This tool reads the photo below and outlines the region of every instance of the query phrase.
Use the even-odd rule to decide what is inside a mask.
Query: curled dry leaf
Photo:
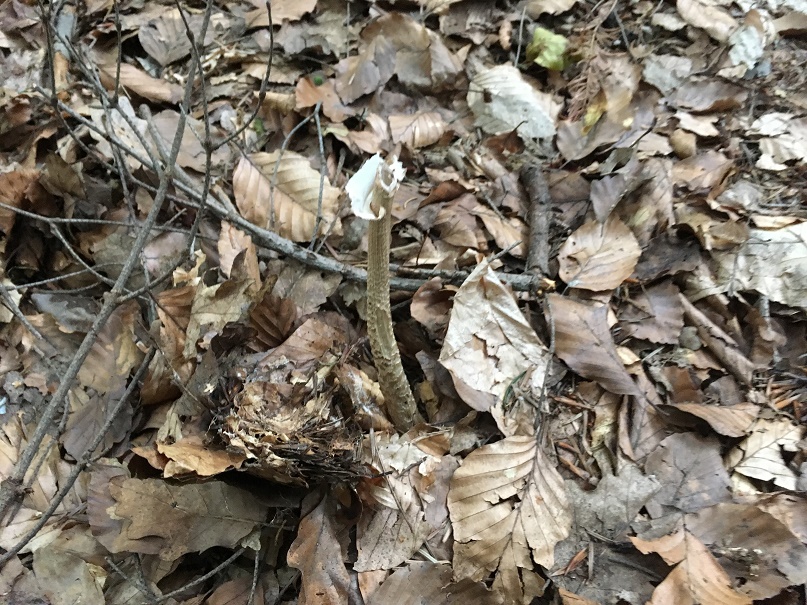
[[[322,212],[317,233],[324,233],[333,221],[337,221],[334,233],[340,230],[337,217],[339,190],[331,185],[326,176],[324,181],[320,209],[320,173],[312,168],[307,158],[293,151],[287,151],[281,156],[280,152],[252,154],[242,157],[233,175],[233,186],[236,203],[243,217],[258,226],[274,230],[283,237],[296,241],[306,241],[314,237],[318,213]]]
[[[438,112],[421,112],[413,115],[404,115],[398,114],[389,116],[388,120],[392,139],[402,143],[413,149],[429,146],[437,142],[447,130],[447,125]]]
[[[574,232],[564,243],[559,252],[558,257],[560,265],[559,277],[570,286],[587,290],[600,291],[614,289],[632,274],[641,254],[641,250],[635,237],[628,227],[617,217],[611,216],[604,224],[593,220],[586,223]]]
[[[535,437],[508,437],[496,443],[483,446],[468,455],[459,469],[454,473],[448,495],[448,505],[456,542],[454,549],[454,574],[457,579],[468,578],[477,581],[496,571],[494,589],[498,588],[508,602],[520,602],[524,590],[519,575],[519,569],[530,570],[534,562],[547,568],[553,566],[555,545],[569,534],[572,518],[563,479],[537,445]]]
[[[698,417],[704,420],[718,433],[731,437],[744,437],[760,412],[760,408],[752,403],[741,403],[734,405],[707,405],[695,403],[681,403],[671,406],[682,411]]]
[[[691,25],[702,29],[708,33],[710,37],[719,42],[726,42],[731,34],[740,25],[724,8],[699,0],[677,0],[677,8],[681,17]]]
[[[795,452],[798,448],[798,444],[804,433],[803,428],[792,424],[789,420],[774,420],[758,419],[749,436],[741,443],[729,452],[725,462],[736,472],[748,477],[764,481],[772,481],[781,488],[792,490],[796,489],[797,476],[786,464],[783,458],[783,451]]]

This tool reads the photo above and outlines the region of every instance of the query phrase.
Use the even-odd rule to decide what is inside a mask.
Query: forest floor
[[[4,2],[0,10],[0,601],[15,605],[524,604],[804,604],[807,597],[807,56],[805,0],[679,0],[673,2],[594,0],[293,0]],[[401,162],[406,172],[391,205],[390,299],[396,339],[422,422],[400,423],[368,344],[368,222],[355,214],[345,184],[373,154]]]

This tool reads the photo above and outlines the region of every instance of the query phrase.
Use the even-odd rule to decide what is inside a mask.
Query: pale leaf
[[[612,215],[604,224],[594,221],[587,222],[573,233],[564,243],[557,256],[560,266],[559,277],[572,287],[596,291],[615,289],[632,273],[641,254],[641,250],[632,231],[618,218]]]
[[[782,455],[783,451],[797,452],[799,442],[803,435],[803,428],[794,425],[788,420],[774,420],[758,419],[749,436],[742,442],[729,452],[725,462],[736,472],[748,477],[764,481],[772,481],[783,489],[796,490],[796,474],[786,465]]]
[[[569,534],[572,516],[563,480],[537,445],[535,437],[507,437],[501,441],[481,447],[468,455],[459,469],[454,473],[448,495],[448,505],[456,542],[454,550],[454,572],[456,578],[480,580],[492,572],[497,572],[497,580],[506,592],[505,597],[508,602],[520,602],[523,590],[518,579],[518,567],[530,571],[536,563],[548,569],[554,564],[554,546]]]
[[[575,5],[578,0],[529,0],[526,9],[529,16],[535,19],[544,14],[556,15],[567,11]]]
[[[519,309],[513,295],[501,282],[487,263],[482,263],[468,277],[456,295],[447,332],[439,360],[451,374],[460,395],[472,408],[487,412],[494,403],[501,400],[510,384],[524,372],[532,369],[531,386],[537,393],[542,387],[550,354]]]
[[[415,149],[428,146],[438,142],[447,129],[447,125],[438,112],[423,112],[412,115],[406,115],[396,114],[388,117],[390,132],[393,140],[398,141],[411,148]]]
[[[236,203],[242,216],[257,226],[273,230],[283,237],[296,241],[308,241],[314,234],[319,208],[320,184],[321,180],[320,173],[312,168],[307,158],[295,152],[287,151],[281,156],[280,152],[251,154],[241,158],[233,176],[233,187]],[[339,190],[331,185],[326,176],[323,185],[320,222],[318,233],[323,233],[337,217]]]
[[[517,130],[521,138],[538,139],[552,138],[556,131],[556,120],[560,107],[550,94],[538,91],[529,82],[525,80],[518,69],[510,65],[500,65],[478,73],[472,82],[467,97],[467,101],[476,118],[476,124],[486,132],[496,134]]]
[[[737,21],[724,9],[718,6],[710,5],[699,0],[677,0],[677,9],[682,18],[691,25],[703,29],[710,37],[719,42],[726,42],[731,34],[738,26]]]

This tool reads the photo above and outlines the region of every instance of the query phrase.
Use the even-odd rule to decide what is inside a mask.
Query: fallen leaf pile
[[[562,0],[271,1],[42,3],[8,0],[0,9],[0,602],[49,605],[484,604],[803,604],[807,573],[807,221],[804,185],[807,164],[806,7],[797,1],[679,0],[675,3]],[[392,202],[391,301],[396,338],[423,423],[400,435],[391,422],[367,339],[367,221],[352,212],[344,186],[367,158],[398,155],[407,173]]]

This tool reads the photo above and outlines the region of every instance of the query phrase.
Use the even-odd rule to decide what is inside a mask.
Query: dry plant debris
[[[807,102],[805,79],[807,8],[800,2],[524,0],[265,0],[53,3],[3,0],[0,14],[0,602],[20,605],[527,604],[805,603],[807,579]],[[382,210],[350,208],[360,180],[366,201],[376,176],[359,170],[369,160],[400,160]],[[374,327],[380,312],[393,323],[380,350]],[[395,385],[388,381],[378,350],[396,363]]]

